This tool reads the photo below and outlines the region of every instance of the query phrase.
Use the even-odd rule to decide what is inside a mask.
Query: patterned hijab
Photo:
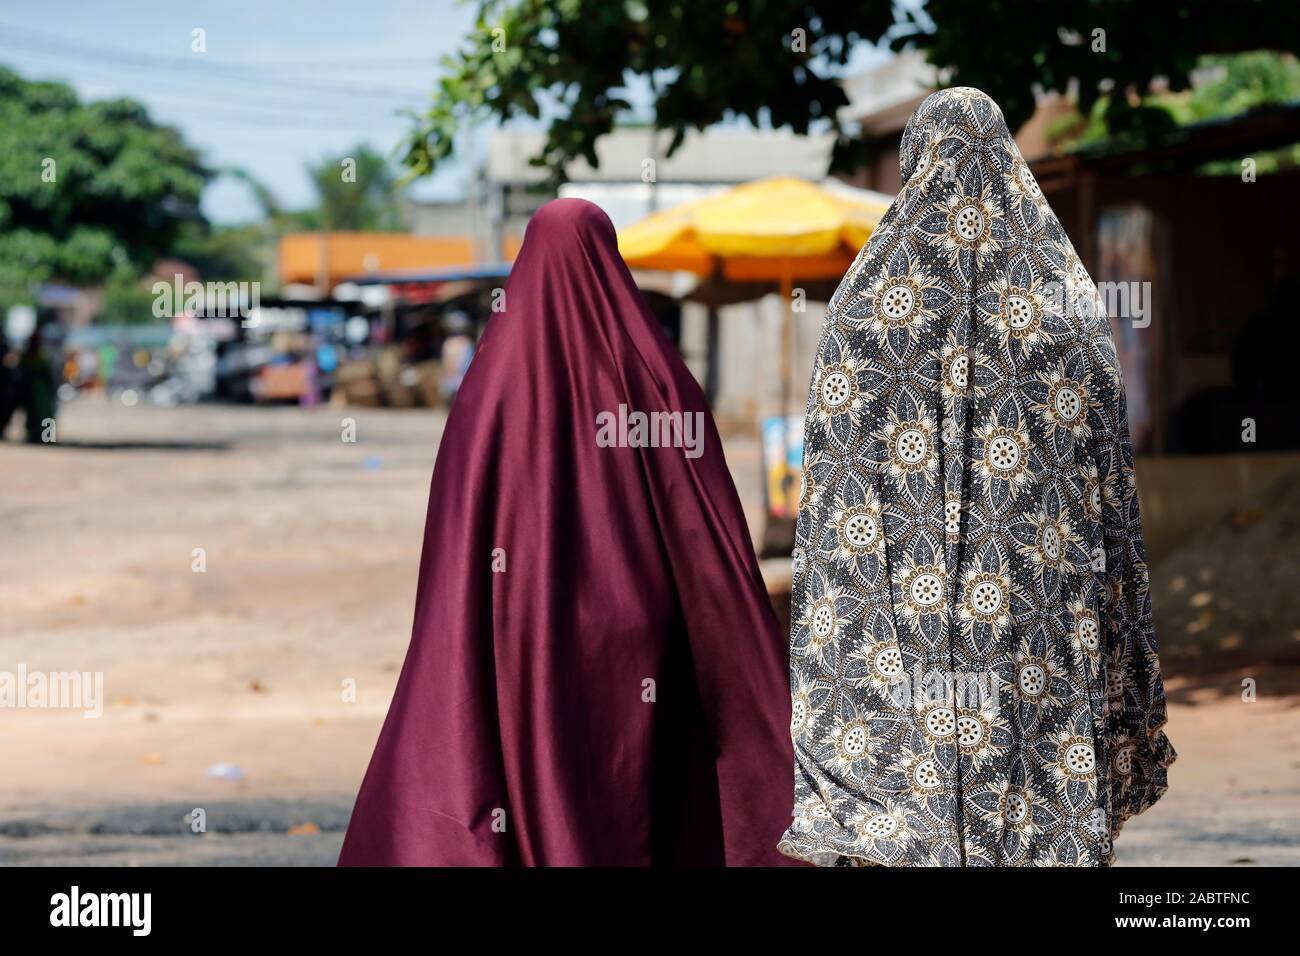
[[[995,102],[976,89],[956,88],[929,95],[906,125],[901,146],[902,190],[837,290],[828,310],[811,383],[795,564],[791,674],[796,806],[780,849],[791,856],[823,864],[945,865],[1106,864],[1121,824],[1159,799],[1175,754],[1162,730],[1165,714],[1120,369],[1099,293],[1030,172]]]

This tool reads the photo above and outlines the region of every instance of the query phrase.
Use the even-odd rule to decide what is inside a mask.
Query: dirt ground
[[[0,863],[204,864],[225,863],[331,864],[389,700],[409,636],[427,488],[443,417],[431,412],[278,408],[131,408],[85,401],[64,408],[56,447],[0,446],[0,672],[100,671],[104,676],[104,709],[99,719],[66,710],[0,710]],[[1170,733],[1180,753],[1166,800],[1127,826],[1118,848],[1121,865],[1300,865],[1300,698],[1292,672],[1237,658],[1230,672],[1205,667],[1184,677],[1169,667]],[[752,517],[759,513],[757,445],[728,442],[728,457]],[[193,834],[185,819],[197,807],[207,812],[207,833]],[[1241,700],[1242,677],[1257,680],[1257,702]],[[341,440],[345,416],[356,421],[356,442]]]

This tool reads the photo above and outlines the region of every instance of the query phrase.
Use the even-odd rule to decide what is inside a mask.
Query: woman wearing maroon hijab
[[[356,803],[339,862],[345,865],[778,865],[775,843],[790,819],[787,661],[785,643],[766,597],[739,502],[702,392],[649,313],[618,253],[614,228],[599,208],[579,200],[556,200],[534,215],[505,291],[505,310],[492,319],[450,414],[433,475],[412,640],[389,713]]]

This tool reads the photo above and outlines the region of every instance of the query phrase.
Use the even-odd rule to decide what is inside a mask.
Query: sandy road
[[[71,710],[0,710],[0,862],[209,863],[332,863],[351,802],[387,706],[408,639],[428,482],[443,417],[438,414],[365,409],[131,408],[83,402],[64,409],[57,448],[0,444],[0,671],[90,671],[104,674],[103,715],[90,720]],[[1234,673],[1190,683],[1172,677],[1171,735],[1181,754],[1166,801],[1127,827],[1119,849],[1123,863],[1300,864],[1300,715],[1297,698],[1261,678],[1259,703],[1241,703]],[[739,441],[727,453],[751,513],[757,513],[756,447]],[[188,832],[183,816],[196,806],[208,810],[209,833]],[[208,769],[222,763],[238,767],[238,779],[213,779]],[[356,419],[356,443],[341,440],[343,417]],[[345,700],[346,681],[355,681],[356,702]],[[207,570],[194,571],[198,548]]]

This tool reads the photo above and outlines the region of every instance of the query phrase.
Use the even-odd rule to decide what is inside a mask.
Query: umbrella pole
[[[781,423],[781,444],[780,473],[785,477],[781,483],[781,511],[788,515],[792,512],[792,499],[795,494],[789,471],[790,439],[790,367],[793,363],[792,352],[794,339],[794,282],[789,260],[785,260],[781,273],[781,374],[780,406],[777,410]],[[788,516],[778,523],[768,522],[768,531],[774,533],[776,549],[780,554],[788,554],[794,543],[794,521]]]
[[[783,269],[781,281],[781,295],[783,306],[783,315],[781,329],[780,370],[780,401],[779,414],[784,422],[788,414],[790,394],[791,355],[793,328],[792,278],[788,264]]]
[[[719,381],[719,348],[720,318],[717,306],[709,304],[706,313],[706,354],[705,393],[710,409],[715,408],[718,395]]]
[[[788,259],[783,266],[781,282],[781,292],[783,311],[780,372],[780,405],[779,412],[781,423],[783,467],[785,467],[790,447],[790,439],[789,412],[790,408],[792,355],[794,338],[793,293],[792,269]],[[787,487],[783,504],[788,511],[790,505],[790,493]]]
[[[783,517],[774,518],[770,510],[766,516],[763,554],[768,557],[789,554],[794,543],[795,523],[790,515],[792,494],[798,494],[792,487],[787,471],[790,443],[789,411],[791,386],[792,345],[794,328],[792,295],[793,289],[792,265],[787,259],[783,265],[780,283],[783,312],[780,330],[779,389],[780,397],[778,411],[781,441],[780,458],[774,465],[783,477],[779,487]]]

